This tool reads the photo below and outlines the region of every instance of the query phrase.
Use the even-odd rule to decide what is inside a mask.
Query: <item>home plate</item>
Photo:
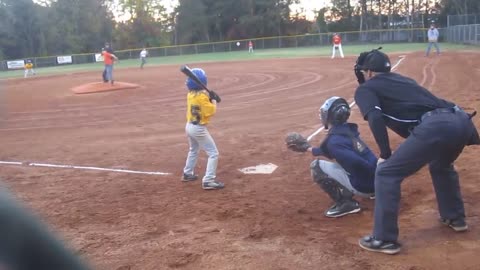
[[[278,166],[274,164],[270,163],[266,164],[262,164],[255,166],[248,167],[238,170],[246,174],[269,174],[273,173]]]

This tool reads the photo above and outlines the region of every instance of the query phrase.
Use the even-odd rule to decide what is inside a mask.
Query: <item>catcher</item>
[[[314,182],[318,184],[330,197],[334,201],[334,205],[325,211],[325,216],[330,217],[340,217],[345,215],[359,212],[361,209],[358,202],[352,198],[355,195],[373,198],[374,190],[374,181],[377,159],[373,153],[359,137],[358,126],[352,123],[347,123],[350,113],[350,108],[345,99],[335,96],[326,100],[320,109],[320,118],[326,130],[331,126],[326,137],[319,147],[311,147],[307,140],[303,136],[298,133],[291,133],[287,135],[286,142],[288,148],[294,151],[301,152],[305,152],[309,151],[315,156],[323,156],[336,161],[337,163],[316,159],[310,164],[311,174]]]

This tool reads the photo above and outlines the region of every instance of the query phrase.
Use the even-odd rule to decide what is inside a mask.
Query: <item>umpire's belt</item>
[[[440,108],[424,113],[421,117],[420,122],[422,122],[427,118],[433,115],[439,114],[442,113],[453,113],[463,111],[460,107],[456,106],[449,108]]]

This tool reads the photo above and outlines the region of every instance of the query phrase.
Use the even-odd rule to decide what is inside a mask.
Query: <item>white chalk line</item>
[[[324,130],[324,127],[322,126],[309,136],[307,137],[307,141],[309,141],[315,136],[319,133]],[[392,71],[394,71],[398,66],[405,58],[406,56],[404,55],[399,56],[400,59],[398,61],[392,68]],[[356,103],[354,100],[350,105],[350,108],[352,108]]]
[[[139,174],[154,175],[171,175],[171,173],[160,172],[144,171],[133,170],[121,169],[105,168],[89,166],[64,165],[60,164],[34,163],[36,162],[26,162],[4,161],[0,161],[0,165],[17,165],[22,166],[41,167],[56,168],[77,169],[90,170],[103,171],[123,173]]]

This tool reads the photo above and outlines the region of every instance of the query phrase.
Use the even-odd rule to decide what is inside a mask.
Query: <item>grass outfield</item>
[[[202,62],[239,61],[246,60],[276,58],[293,58],[313,56],[331,56],[331,47],[321,46],[323,47],[306,47],[296,48],[274,49],[255,50],[254,54],[250,54],[246,51],[242,51],[215,53],[207,53],[190,55],[159,57],[149,58],[146,67],[155,65],[188,64]],[[425,51],[427,44],[423,43],[403,43],[399,44],[377,44],[344,46],[343,51],[346,56],[356,56],[363,51],[382,46],[385,53],[400,52]],[[103,69],[103,63],[90,63],[88,64],[82,64],[41,68],[35,69],[37,76],[59,74],[69,74],[78,72],[99,71]],[[459,50],[479,50],[480,47],[445,43],[440,43],[440,49],[444,51]],[[138,67],[140,63],[138,59],[120,60],[119,64],[114,65],[116,69]],[[16,78],[23,77],[23,70],[16,70],[14,71],[8,71],[0,72],[0,79]]]

